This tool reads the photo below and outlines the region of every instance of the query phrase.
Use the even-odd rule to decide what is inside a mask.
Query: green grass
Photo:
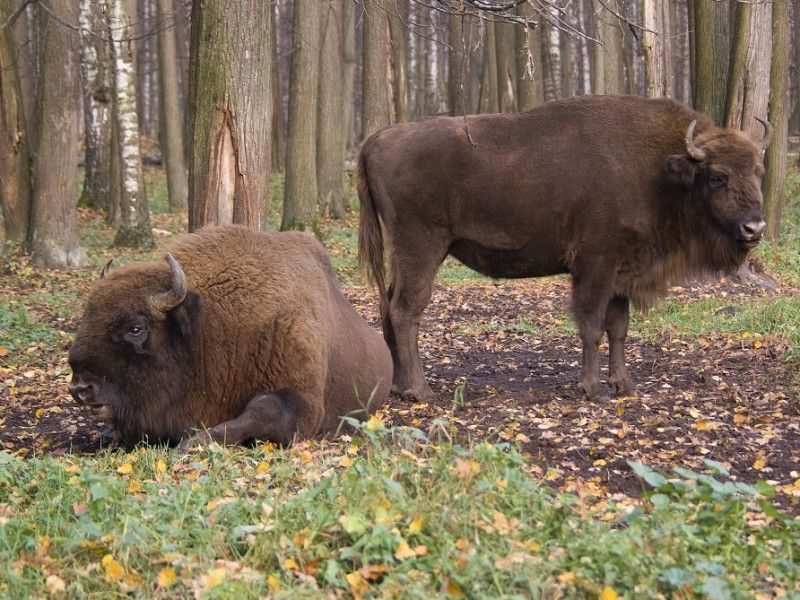
[[[16,459],[0,452],[0,561],[8,567],[0,571],[0,596],[15,598],[42,596],[49,586],[63,587],[68,597],[150,597],[259,598],[271,591],[276,598],[315,598],[354,591],[389,598],[465,597],[470,598],[597,598],[606,588],[630,598],[687,597],[746,597],[765,589],[798,590],[798,522],[786,519],[770,507],[768,486],[755,488],[683,470],[666,477],[635,465],[644,480],[655,486],[640,509],[601,503],[592,511],[574,496],[555,493],[528,475],[523,458],[510,447],[482,444],[468,449],[442,440],[428,441],[419,430],[387,429],[374,420],[348,442],[294,450],[212,448],[186,457],[160,448],[139,449],[131,453],[107,452],[94,457]]]
[[[19,301],[6,301],[0,300],[0,346],[11,354],[38,344],[49,345],[54,344],[57,339],[57,333],[52,327],[38,319],[32,317],[25,305]]]

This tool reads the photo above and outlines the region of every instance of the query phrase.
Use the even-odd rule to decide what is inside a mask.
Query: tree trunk
[[[290,79],[287,147],[287,164],[284,194],[284,206],[281,230],[297,229],[304,230],[316,228],[319,189],[317,180],[316,149],[317,94],[319,82],[320,34],[320,13],[322,5],[318,0],[295,0],[293,20],[293,47]]]
[[[673,96],[672,63],[670,53],[670,39],[668,3],[655,0],[644,0],[642,5],[643,13],[643,23],[646,30],[641,33],[646,70],[646,85],[647,95],[652,98]]]
[[[760,135],[762,126],[755,121],[754,116],[765,118],[768,108],[770,80],[771,30],[772,4],[737,4],[737,18],[729,78],[726,123],[730,127],[746,130],[756,136]]]
[[[516,80],[518,95],[518,111],[527,111],[543,103],[542,71],[541,66],[541,27],[538,23],[535,27],[517,27],[515,48],[516,58]],[[524,17],[533,18],[534,14],[533,6],[528,2],[517,6],[517,14]]]
[[[625,63],[623,53],[623,35],[619,19],[603,6],[595,0],[595,8],[597,31],[597,36],[604,45],[594,44],[593,63],[593,89],[595,93],[608,94],[622,94],[626,92],[623,68]],[[619,2],[615,0],[608,0],[605,4],[616,12],[620,12]]]
[[[495,37],[495,23],[488,21],[484,21],[485,32],[484,33],[484,52],[479,103],[479,112],[484,113],[499,113],[497,84],[498,80],[497,67]]]
[[[696,109],[709,115],[715,123],[720,124],[724,122],[729,59],[730,55],[730,24],[729,3],[712,0],[694,0],[694,34],[693,43],[695,62],[693,89],[694,93],[694,104]]]
[[[407,59],[406,26],[402,19],[406,17],[403,13],[404,4],[397,0],[388,7],[389,13],[388,18],[391,40],[391,63],[393,90],[394,113],[397,121],[400,122],[409,120],[410,116],[408,86]]]
[[[0,201],[2,202],[5,240],[20,245],[26,245],[30,225],[31,191],[30,156],[22,93],[11,28],[0,30]],[[0,7],[0,23],[6,19],[10,11]]]
[[[189,101],[192,145],[192,153],[189,168],[189,230],[194,231],[209,223],[219,224],[234,223],[262,230],[269,197],[269,181],[271,161],[271,56],[269,47],[270,15],[263,2],[256,0],[243,0],[233,3],[222,0],[205,0],[192,6],[192,16]]]
[[[562,66],[561,71],[561,97],[570,97],[575,95],[575,68],[574,61],[575,57],[574,40],[572,36],[568,34],[564,34],[559,36],[560,57]],[[568,6],[564,8],[562,20],[569,24],[574,25],[573,7]]]
[[[40,71],[36,112],[37,118],[38,144],[33,157],[32,222],[31,247],[34,264],[40,268],[68,269],[82,267],[88,264],[88,258],[79,244],[76,205],[76,163],[78,148],[79,93],[78,34],[57,22],[44,11],[39,11],[42,34],[39,59]],[[78,4],[72,0],[59,0],[50,2],[50,9],[62,20],[76,24],[79,17]]]
[[[767,224],[766,236],[768,240],[776,241],[779,235],[782,212],[785,201],[784,186],[786,171],[788,122],[790,110],[789,95],[789,80],[790,47],[788,3],[784,0],[772,3],[772,54],[770,80],[769,120],[774,130],[772,140],[765,157],[766,171],[763,184],[765,209]]]
[[[120,159],[121,186],[119,220],[114,245],[152,247],[153,241],[142,166],[135,85],[136,77],[134,66],[135,49],[132,41],[126,39],[134,36],[133,18],[135,6],[131,0],[107,0],[109,34],[112,40],[112,58],[114,66],[114,93],[118,140],[117,150]]]
[[[389,125],[391,121],[391,113],[389,91],[387,84],[387,73],[389,69],[389,50],[388,46],[389,30],[386,13],[378,0],[363,0],[364,9],[363,26],[362,81],[362,138],[365,139],[377,130]]]
[[[355,23],[355,14],[354,3],[349,1],[342,4],[342,32],[343,88],[342,92],[345,99],[343,114],[343,120],[345,128],[345,148],[350,142],[352,133],[355,128],[355,104],[353,100],[355,93],[355,77],[358,59],[356,48]]]
[[[467,18],[464,14],[448,15],[448,27],[450,51],[448,57],[449,62],[448,71],[448,107],[451,115],[469,114],[471,105],[469,79],[469,47],[466,39],[467,33],[464,27],[467,23]]]
[[[561,66],[560,53],[559,32],[557,28],[548,24],[544,24],[543,34],[543,38],[544,92],[545,101],[550,101],[559,97],[561,88]]]
[[[276,172],[284,171],[286,154],[286,141],[285,118],[281,81],[281,71],[278,53],[278,48],[280,41],[280,33],[277,21],[277,12],[280,8],[280,2],[276,2],[270,13],[271,21],[271,38],[270,43],[272,59],[271,80],[272,106],[272,118],[271,122],[272,132],[272,149],[271,154],[272,170]]]
[[[188,189],[188,173],[184,158],[183,138],[178,79],[178,63],[174,28],[164,26],[168,16],[174,22],[171,0],[157,0],[157,10],[159,27],[158,36],[159,87],[161,111],[162,152],[167,174],[169,205],[171,212],[178,212],[187,205]]]
[[[111,81],[109,49],[105,41],[107,30],[102,13],[102,9],[97,0],[80,0],[81,76],[83,91],[83,101],[85,156],[84,163],[85,167],[84,180],[81,202],[95,209],[105,207],[108,198],[110,181],[111,129]]]
[[[495,34],[496,55],[497,65],[497,76],[498,106],[500,112],[516,112],[516,97],[514,86],[516,75],[516,68],[514,62],[514,28],[511,24],[498,22],[494,24]]]
[[[344,189],[343,180],[344,158],[347,130],[345,121],[342,117],[345,103],[351,100],[351,96],[344,97],[344,69],[342,49],[342,3],[335,2],[322,4],[322,16],[320,29],[322,37],[319,47],[320,55],[318,86],[318,95],[316,157],[316,174],[319,197],[319,207],[324,214],[337,217],[344,217]]]

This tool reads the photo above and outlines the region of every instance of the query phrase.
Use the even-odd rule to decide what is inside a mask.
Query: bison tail
[[[357,175],[357,189],[360,205],[360,214],[358,248],[358,262],[360,267],[365,269],[369,281],[377,287],[379,292],[381,317],[385,315],[388,309],[388,299],[385,280],[384,249],[383,234],[378,209],[372,197],[367,178],[365,152],[363,146],[358,158]]]

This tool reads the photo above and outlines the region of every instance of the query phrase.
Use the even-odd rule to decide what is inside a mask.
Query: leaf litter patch
[[[428,377],[436,396],[432,402],[413,404],[393,396],[388,406],[388,424],[407,424],[456,436],[465,443],[481,439],[519,444],[529,457],[531,471],[560,489],[609,498],[637,497],[642,487],[626,463],[635,460],[664,470],[678,465],[703,471],[705,458],[721,462],[741,482],[769,481],[778,489],[778,505],[800,514],[800,408],[798,403],[796,366],[786,361],[787,344],[778,337],[716,333],[700,336],[630,334],[627,346],[627,364],[638,388],[634,395],[601,403],[588,402],[577,389],[581,345],[568,316],[570,303],[569,282],[564,278],[437,286],[421,326],[420,345]],[[12,366],[0,365],[0,446],[19,455],[96,451],[102,446],[100,425],[66,393],[70,374],[65,352],[77,325],[77,315],[53,313],[35,307],[28,312],[52,324],[60,343],[32,345]],[[708,298],[750,299],[765,292],[724,281],[674,289],[673,300],[686,305]],[[367,287],[347,287],[346,295],[377,329],[378,321],[374,292]],[[80,281],[73,289],[85,294],[86,282]],[[782,288],[781,295],[798,295],[798,290]],[[602,362],[607,362],[607,347],[601,348]]]

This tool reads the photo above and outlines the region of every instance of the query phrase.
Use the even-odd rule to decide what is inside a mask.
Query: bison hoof
[[[197,434],[187,438],[183,438],[177,448],[180,452],[185,453],[197,448],[211,444],[215,440],[206,432],[200,432]]]
[[[392,388],[392,393],[396,394],[404,400],[411,402],[426,402],[432,400],[434,397],[433,393],[427,385],[421,390],[410,388],[403,389],[403,387],[399,387],[395,385]]]
[[[634,392],[635,387],[631,379],[628,376],[618,377],[609,377],[609,384],[618,396],[626,396]]]
[[[602,385],[599,381],[594,382],[580,382],[579,385],[588,399],[595,402],[609,402],[610,398]]]

